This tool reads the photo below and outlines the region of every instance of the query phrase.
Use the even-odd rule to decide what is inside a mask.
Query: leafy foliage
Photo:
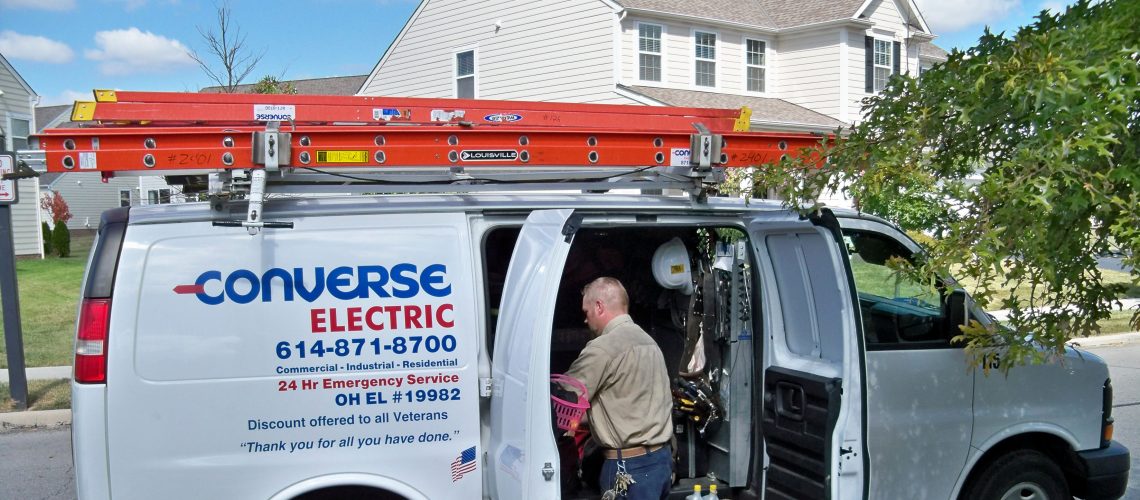
[[[58,191],[53,191],[42,196],[40,200],[40,206],[42,210],[47,211],[50,215],[54,225],[65,223],[71,219],[72,215],[70,211],[69,206],[62,196]]]
[[[809,153],[826,157],[826,165],[791,157],[775,167],[758,168],[751,185],[773,190],[804,213],[817,209],[816,195],[826,189],[844,191],[863,210],[933,235],[929,254],[915,273],[954,273],[983,285],[969,291],[982,307],[1010,309],[1010,328],[973,324],[956,340],[966,343],[976,363],[999,355],[1003,368],[1058,356],[1068,338],[1094,333],[1097,321],[1106,318],[1122,287],[1104,284],[1095,256],[1118,251],[1131,269],[1132,287],[1140,283],[1140,29],[1140,0],[1111,0],[1092,5],[1082,0],[1061,14],[1042,13],[1011,37],[987,32],[966,52],[954,51],[946,62],[916,78],[895,76],[883,92],[864,101],[864,120]],[[996,292],[986,283],[1011,290],[1027,283],[1031,291],[1027,301]],[[1140,330],[1139,313],[1131,321]]]
[[[52,232],[50,227],[46,221],[41,221],[41,229],[43,245],[43,253],[45,256],[53,254],[52,237]]]
[[[55,252],[59,257],[64,258],[69,257],[71,252],[70,245],[71,239],[69,229],[65,223],[60,222],[56,224],[52,232],[52,246]]]
[[[266,75],[251,88],[251,93],[262,94],[297,94],[297,90],[291,82],[280,81],[277,77],[271,75]]]

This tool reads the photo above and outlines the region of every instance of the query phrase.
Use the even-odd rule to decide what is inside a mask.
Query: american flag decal
[[[472,471],[476,468],[476,448],[474,446],[462,451],[456,459],[451,464],[451,476],[453,483],[462,478],[466,474]]]

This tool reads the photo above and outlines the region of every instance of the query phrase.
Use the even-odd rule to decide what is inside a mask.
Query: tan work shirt
[[[622,448],[667,444],[672,436],[671,415],[672,406],[671,387],[663,355],[655,341],[626,314],[612,319],[600,335],[588,342],[566,374],[583,382],[587,389],[591,406],[588,412],[590,427],[596,440],[605,448]]]

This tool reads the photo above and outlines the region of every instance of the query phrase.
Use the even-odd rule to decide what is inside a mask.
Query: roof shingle
[[[768,28],[785,28],[830,21],[853,18],[863,1],[859,0],[738,0],[727,2],[720,0],[615,0],[622,6],[629,9],[639,9],[691,16],[738,23]]]
[[[847,124],[828,116],[780,99],[756,97],[698,91],[640,86],[621,86],[624,88],[672,106],[732,109],[747,106],[752,109],[752,121],[771,122],[779,122],[809,126],[825,131],[830,131]]]
[[[289,83],[293,85],[299,95],[355,95],[369,75],[357,75],[353,76],[332,77],[284,81],[280,83]],[[250,93],[255,84],[243,84],[235,87],[235,93]],[[201,89],[200,93],[222,93],[222,86],[212,86]]]

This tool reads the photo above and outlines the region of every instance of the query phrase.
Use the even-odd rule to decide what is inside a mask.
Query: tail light
[[[75,362],[75,381],[84,384],[100,384],[106,382],[106,369],[107,365],[106,346],[109,326],[111,299],[84,299],[82,303],[78,322]]]

